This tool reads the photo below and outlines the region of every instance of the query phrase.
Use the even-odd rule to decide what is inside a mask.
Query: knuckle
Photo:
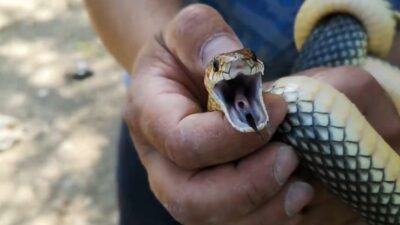
[[[351,101],[355,103],[359,110],[364,113],[368,108],[369,99],[364,97],[367,92],[369,96],[378,96],[382,93],[382,89],[378,83],[372,75],[366,71],[362,69],[355,66],[343,66],[341,67],[333,68],[329,74],[336,74],[340,75],[339,79],[336,78],[336,88],[348,97]]]
[[[129,91],[126,97],[126,101],[125,105],[123,109],[122,115],[125,122],[129,127],[136,127],[138,123],[138,110],[139,110],[134,101],[133,95],[129,94],[131,93]]]
[[[169,201],[168,201],[163,204],[164,206],[171,215],[177,220],[181,222],[186,223],[190,222],[190,219],[188,219],[184,212],[186,208],[185,206],[185,202],[179,201],[179,199],[169,199]]]
[[[170,195],[170,196],[163,204],[163,205],[166,209],[175,219],[181,223],[186,224],[203,224],[202,219],[202,218],[206,218],[198,215],[198,210],[195,203],[194,202],[193,197],[190,196],[184,192],[183,193],[181,192],[182,193],[177,193]]]
[[[352,80],[356,80],[358,82],[354,82],[356,90],[362,92],[368,91],[368,92],[372,91],[376,92],[380,90],[379,87],[380,87],[378,83],[374,77],[368,72],[356,66],[344,66],[343,69],[349,73],[347,74],[351,74]]]
[[[365,71],[364,70],[362,74],[365,76],[362,76],[359,83],[359,87],[358,87],[360,92],[364,92],[368,91],[369,92],[376,93],[380,91],[381,90],[379,85],[375,78],[367,72]]]
[[[180,183],[164,182],[160,181],[159,177],[149,173],[149,181],[151,190],[155,196],[162,205],[169,213],[172,216],[178,221],[185,224],[192,224],[193,219],[193,215],[196,211],[196,208],[194,208],[190,201],[190,195],[187,193],[190,193],[190,189],[186,188]]]
[[[266,198],[270,195],[268,192],[275,192],[276,186],[275,184],[270,184],[270,187],[267,189],[271,189],[271,191],[267,191],[259,187],[260,186],[254,183],[255,182],[251,182],[247,185],[249,185],[248,190],[246,194],[246,204],[250,206],[250,208],[253,208],[258,206],[264,202]]]
[[[199,161],[199,154],[196,153],[195,147],[192,143],[192,138],[187,138],[187,135],[182,132],[178,127],[175,131],[171,131],[170,135],[166,139],[164,145],[165,150],[168,157],[178,166],[184,169],[190,170],[200,168]]]

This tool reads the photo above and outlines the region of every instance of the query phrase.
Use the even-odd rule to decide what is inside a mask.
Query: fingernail
[[[312,199],[314,195],[314,191],[312,187],[312,186],[307,183],[300,181],[294,181],[290,186],[286,195],[284,206],[287,216],[291,217],[295,215],[301,211]]]
[[[228,34],[217,34],[210,37],[203,45],[200,52],[200,55],[202,62],[203,67],[205,67],[208,63],[215,55],[232,51],[242,48],[242,46],[240,42],[234,38],[233,37],[229,37]]]
[[[298,158],[294,151],[292,147],[288,146],[284,146],[279,149],[276,156],[273,167],[273,174],[278,184],[282,185],[286,182],[289,177],[297,167],[299,162]]]

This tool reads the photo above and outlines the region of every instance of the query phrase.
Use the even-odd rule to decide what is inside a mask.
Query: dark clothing
[[[120,133],[118,163],[117,171],[118,191],[118,197],[120,213],[120,225],[178,225],[163,207],[156,199],[150,190],[145,170],[138,158],[138,156],[131,140],[127,126],[123,123]]]

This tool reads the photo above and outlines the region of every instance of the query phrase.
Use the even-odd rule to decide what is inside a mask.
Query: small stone
[[[0,113],[0,151],[4,151],[9,149],[12,147],[22,139],[23,135],[23,130],[20,121],[13,117],[6,115],[1,115]]]

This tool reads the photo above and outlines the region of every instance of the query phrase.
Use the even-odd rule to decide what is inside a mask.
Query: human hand
[[[289,177],[298,165],[298,159],[290,147],[281,143],[266,143],[286,114],[286,105],[280,97],[269,94],[264,94],[264,100],[269,108],[270,123],[262,133],[264,140],[254,133],[239,133],[231,127],[221,112],[204,112],[207,96],[203,83],[205,64],[216,54],[242,48],[241,44],[233,32],[216,11],[209,7],[198,5],[192,5],[182,10],[166,27],[161,38],[148,41],[139,54],[132,72],[133,76],[125,117],[140,158],[147,171],[152,190],[158,199],[178,222],[191,225],[224,224],[236,225],[273,224],[297,224],[302,217],[297,213],[311,200],[313,193],[311,186],[304,182]]]

